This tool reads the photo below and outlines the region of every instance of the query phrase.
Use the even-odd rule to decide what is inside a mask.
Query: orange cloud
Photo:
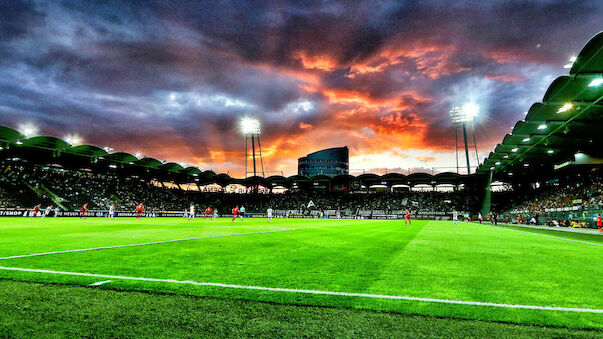
[[[405,60],[409,60],[414,61],[418,70],[424,75],[432,79],[436,79],[445,75],[449,75],[470,70],[470,68],[463,67],[449,60],[458,47],[451,45],[421,44],[410,46],[384,49],[379,53],[365,61],[352,65],[350,77],[354,78],[356,74],[373,73],[379,73],[384,71],[388,67],[400,64]]]
[[[336,67],[336,63],[332,59],[325,55],[311,56],[306,53],[302,51],[294,53],[294,58],[300,60],[302,64],[305,69],[311,69],[320,70],[324,71],[329,72],[333,71]]]
[[[310,129],[314,127],[310,124],[304,123],[305,122],[300,122],[299,124],[299,128],[302,129]]]
[[[421,156],[417,157],[417,160],[424,162],[433,162],[437,160],[435,157],[429,156]]]

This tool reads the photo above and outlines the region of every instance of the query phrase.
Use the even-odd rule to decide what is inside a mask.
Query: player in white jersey
[[[267,221],[270,222],[272,220],[273,216],[273,212],[272,208],[269,207],[267,210]]]
[[[216,208],[214,208],[213,213],[212,220],[218,218],[218,209]]]
[[[453,210],[452,213],[452,218],[455,225],[458,225],[458,212],[455,210]]]
[[[45,210],[44,214],[42,215],[42,219],[43,218],[49,215],[53,206],[51,205],[49,205]]]
[[[188,220],[195,220],[195,208],[194,204],[191,203],[190,208],[189,214],[188,216]]]
[[[339,208],[336,213],[337,220],[340,220],[341,218],[341,214]]]
[[[478,219],[480,224],[481,224],[483,220],[483,217],[481,213],[482,212],[478,213]]]
[[[115,213],[114,209],[114,205],[113,204],[109,206],[109,207],[108,216],[107,214],[108,219],[113,219]]]
[[[239,210],[239,212],[240,220],[243,221],[245,210],[245,209],[242,205]]]

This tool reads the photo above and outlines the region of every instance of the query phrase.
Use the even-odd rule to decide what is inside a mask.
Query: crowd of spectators
[[[603,209],[603,182],[598,170],[588,175],[581,175],[562,183],[556,182],[550,182],[536,190],[536,194],[531,198],[515,204],[505,212],[505,219],[509,222],[532,224],[546,224],[553,226],[583,227],[592,223],[593,216]]]
[[[383,191],[335,192],[320,190],[305,191],[299,190],[270,194],[268,190],[263,190],[259,193],[226,193],[230,191],[186,190],[176,185],[164,186],[159,183],[148,182],[135,177],[123,177],[80,171],[73,171],[44,167],[17,167],[5,166],[0,168],[0,207],[21,207],[30,208],[38,204],[53,205],[66,210],[78,210],[86,202],[89,209],[106,210],[112,203],[117,210],[132,211],[138,203],[144,203],[148,211],[184,211],[193,203],[201,210],[208,206],[218,209],[220,213],[226,214],[235,206],[245,206],[248,212],[265,212],[269,206],[274,210],[290,210],[304,213],[313,210],[336,210],[355,215],[359,210],[369,211],[377,210],[383,213],[408,209],[414,212],[449,212],[455,209],[460,211],[475,210],[478,199],[469,196],[462,191],[452,192]]]

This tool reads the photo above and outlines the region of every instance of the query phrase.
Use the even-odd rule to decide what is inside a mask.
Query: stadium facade
[[[311,153],[304,157],[298,158],[298,175],[311,177],[317,175],[323,175],[331,177],[339,175],[344,175],[349,173],[349,150],[347,146],[342,147],[330,148]]]

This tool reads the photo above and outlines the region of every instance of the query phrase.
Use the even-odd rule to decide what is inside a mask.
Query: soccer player
[[[273,216],[273,212],[272,208],[269,207],[267,210],[267,221],[270,222],[272,220]]]
[[[189,220],[195,220],[195,207],[193,203],[191,203],[190,208],[188,219]]]
[[[518,224],[521,224],[522,223],[522,219],[521,215],[518,215],[518,219],[516,220],[518,220]]]
[[[41,204],[39,204],[34,207],[34,211],[33,218],[35,218],[39,212],[41,208]]]
[[[453,210],[452,213],[452,218],[455,225],[458,225],[458,212],[455,210]]]
[[[411,226],[411,215],[409,210],[407,209],[406,208],[405,221],[405,227],[408,223],[408,226]]]
[[[232,222],[234,222],[235,218],[236,220],[237,214],[239,211],[239,209],[237,205],[232,211],[233,217],[231,221]]]
[[[45,210],[43,216],[42,214],[42,218],[44,218],[49,215],[53,206],[51,205],[49,205]]]
[[[603,223],[602,218],[600,214],[601,213],[597,213],[596,222],[597,226],[599,229],[599,233],[603,233]]]
[[[243,221],[245,210],[244,206],[240,206],[242,207],[239,210],[239,212],[240,220]]]
[[[113,219],[114,217],[115,212],[114,210],[114,206],[112,203],[109,207],[108,216],[107,214],[108,219]]]
[[[483,219],[481,212],[479,213],[478,214],[478,219],[480,224],[482,223]]]
[[[213,213],[212,220],[218,218],[218,209],[216,208],[214,208]]]
[[[80,212],[80,219],[82,219],[82,216],[85,220],[87,217],[88,205],[86,202],[82,207],[82,208]]]
[[[337,220],[340,220],[341,218],[341,214],[339,208],[336,213]]]
[[[211,211],[212,211],[211,207],[208,206],[205,211],[204,219],[204,221],[206,217],[210,217],[210,221],[211,219]]]
[[[142,219],[144,211],[144,205],[141,203],[139,203],[136,207],[136,213],[137,211],[136,219]]]

